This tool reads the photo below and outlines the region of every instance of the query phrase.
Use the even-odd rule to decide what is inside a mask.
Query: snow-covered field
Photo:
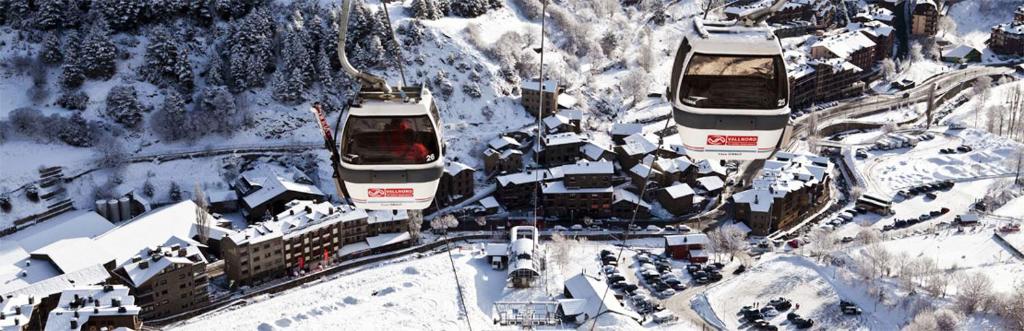
[[[321,330],[334,329],[357,330],[377,330],[386,325],[388,330],[467,330],[467,314],[462,311],[452,270],[447,254],[440,253],[400,262],[367,267],[361,270],[347,273],[335,278],[269,297],[265,296],[241,305],[210,313],[173,326],[177,330]],[[563,280],[582,271],[596,274],[600,265],[598,258],[600,249],[618,250],[614,245],[602,242],[581,242],[570,249],[569,262],[562,268],[552,265],[553,274],[533,289],[519,290],[507,287],[506,270],[494,271],[482,255],[481,244],[462,244],[452,252],[456,271],[462,286],[468,312],[468,319],[474,330],[489,329],[517,329],[494,325],[491,313],[494,302],[504,300],[544,300],[561,294]],[[597,328],[603,330],[654,329],[693,329],[684,321],[667,327],[648,322],[642,327],[626,318]],[[661,242],[657,240],[630,241],[630,247],[655,247]],[[570,329],[574,325],[563,325]]]
[[[864,289],[856,284],[849,284],[835,277],[831,268],[821,266],[804,257],[786,254],[763,256],[758,266],[734,279],[727,281],[708,290],[706,295],[712,311],[728,330],[747,329],[750,325],[739,321],[739,312],[743,306],[765,306],[769,300],[784,297],[793,301],[794,308],[767,320],[785,330],[797,328],[786,320],[786,314],[794,311],[804,317],[814,319],[816,327],[827,329],[862,330],[889,330],[898,329],[907,318],[901,312],[885,307],[872,308],[872,299],[868,298]],[[865,310],[865,314],[858,317],[849,317],[840,314],[838,304],[840,299],[855,302]]]
[[[1008,23],[1012,21],[1015,8],[1024,2],[1019,0],[986,1],[994,5],[992,10],[981,10],[983,1],[959,1],[950,6],[948,13],[956,22],[956,30],[944,33],[940,32],[940,36],[951,41],[954,45],[963,44],[969,45],[982,51],[984,60],[988,61],[992,60],[993,53],[988,48],[986,42],[991,36],[991,28],[997,24]]]

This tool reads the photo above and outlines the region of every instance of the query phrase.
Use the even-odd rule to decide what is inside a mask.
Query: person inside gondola
[[[425,163],[428,155],[430,154],[428,148],[419,140],[411,122],[407,119],[395,118],[387,125],[385,130],[388,134],[384,137],[389,140],[386,145],[392,156],[397,162],[410,164]]]

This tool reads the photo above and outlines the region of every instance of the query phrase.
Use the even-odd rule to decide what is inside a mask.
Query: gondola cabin
[[[667,96],[673,106],[673,117],[687,153],[693,159],[714,159],[747,160],[769,158],[779,146],[789,119],[789,85],[780,42],[772,33],[771,29],[763,26],[749,27],[731,22],[710,23],[697,19],[695,23],[697,35],[685,37],[680,44],[673,67]]]
[[[444,161],[444,149],[438,109],[430,92],[424,86],[401,89],[390,93],[362,91],[342,118],[341,138],[339,142],[341,154],[341,164],[340,175],[349,196],[357,207],[371,210],[392,209],[427,209],[433,200],[443,171]]]

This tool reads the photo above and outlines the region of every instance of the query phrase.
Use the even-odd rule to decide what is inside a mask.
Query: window
[[[406,117],[367,117],[351,116],[345,125],[342,143],[342,152],[345,162],[370,165],[375,164],[419,164],[432,162],[437,159],[439,150],[437,143],[437,138],[432,122],[427,115]]]
[[[780,108],[786,105],[788,97],[788,78],[785,73],[783,61],[780,56],[748,56],[693,54],[687,65],[678,98],[683,103],[693,107],[704,108],[772,109]]]

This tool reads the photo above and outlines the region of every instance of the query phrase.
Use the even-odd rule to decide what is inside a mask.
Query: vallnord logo
[[[730,146],[756,146],[758,141],[758,136],[738,136],[716,135],[708,135],[706,141],[707,145]]]
[[[368,188],[368,196],[371,198],[386,198],[409,197],[413,196],[413,188]]]

